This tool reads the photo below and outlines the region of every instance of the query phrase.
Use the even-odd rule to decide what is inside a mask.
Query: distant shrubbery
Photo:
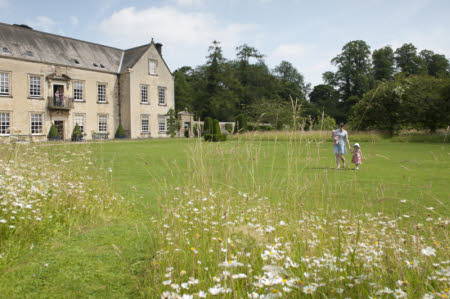
[[[226,135],[221,132],[219,121],[217,119],[213,119],[209,117],[206,117],[204,123],[204,132],[203,136],[205,141],[216,142],[221,141],[225,141],[226,139]]]
[[[48,135],[48,139],[51,140],[55,140],[59,139],[59,135],[56,127],[54,124],[52,124],[49,131]]]

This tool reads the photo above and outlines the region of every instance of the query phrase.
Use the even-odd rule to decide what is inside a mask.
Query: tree
[[[324,84],[329,85],[335,87],[339,86],[338,85],[337,78],[336,79],[336,74],[330,71],[329,71],[322,73],[322,78],[324,82]]]
[[[413,44],[409,43],[404,43],[400,48],[396,49],[394,57],[398,68],[402,72],[408,75],[415,75],[419,74],[424,73],[425,69],[423,60],[417,55],[417,48]]]
[[[238,61],[244,64],[248,65],[251,58],[254,58],[259,60],[263,58],[264,57],[256,48],[248,46],[247,44],[244,44],[237,47],[236,48],[237,54],[236,54]]]
[[[179,121],[176,114],[175,110],[172,108],[168,110],[167,117],[168,115],[167,124],[167,134],[170,135],[171,138],[175,137],[177,133],[179,130]]]
[[[395,69],[395,65],[394,54],[393,50],[390,46],[386,46],[386,47],[378,49],[373,51],[372,55],[373,73],[374,79],[380,81],[393,79]]]
[[[448,68],[449,70],[449,62],[445,55],[437,54],[430,50],[423,50],[419,53],[419,57],[421,58],[425,65],[428,74],[435,77],[448,77],[449,73]]]
[[[323,111],[327,115],[335,119],[339,122],[343,122],[345,119],[345,111],[343,111],[343,106],[341,102],[339,102],[339,92],[329,85],[325,84],[319,84],[314,87],[312,91],[309,95],[310,102],[314,105],[319,112],[320,115]]]
[[[356,40],[348,43],[342,48],[342,52],[334,58],[332,59],[332,63],[336,65],[338,69],[334,78],[344,101],[348,98],[352,96],[362,97],[364,93],[371,89],[372,83],[370,53],[370,48],[363,40]]]
[[[361,101],[354,106],[352,110],[351,123],[354,128],[359,129],[376,129],[387,130],[392,134],[403,128],[427,129],[432,132],[440,128],[446,127],[450,122],[450,104],[447,88],[450,88],[450,80],[436,78],[429,76],[404,76],[392,81],[382,83],[376,88],[366,93]]]
[[[310,85],[305,84],[303,75],[299,73],[297,69],[289,62],[283,60],[279,65],[275,67],[274,72],[275,76],[279,79],[282,87],[280,91],[281,91],[281,97],[287,99],[291,96],[292,97],[305,99]]]
[[[415,76],[404,79],[403,84],[405,91],[403,101],[406,117],[405,115],[406,121],[411,127],[419,129],[427,129],[432,132],[434,132],[439,128],[444,128],[450,124],[450,101],[445,95],[445,88],[449,85],[450,80],[445,80],[429,76]]]
[[[360,101],[353,106],[350,121],[351,127],[358,130],[365,129],[373,129],[386,130],[392,135],[400,129],[405,122],[404,110],[402,106],[402,98],[404,94],[404,89],[401,83],[396,81],[381,82],[376,88],[366,93]]]
[[[193,71],[192,67],[184,66],[174,71],[175,93],[175,107],[177,111],[187,110],[192,111],[194,104],[193,105],[195,95],[193,89],[192,84],[190,81],[192,77]]]

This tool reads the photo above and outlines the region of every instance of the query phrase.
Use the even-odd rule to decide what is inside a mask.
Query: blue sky
[[[413,42],[419,50],[427,48],[450,57],[450,0],[343,0],[337,1],[327,0],[306,1],[298,0],[168,0],[140,1],[106,0],[50,1],[0,0],[0,21],[7,23],[24,23],[40,30],[122,48],[129,48],[149,42],[152,37],[163,43],[164,56],[172,69],[185,65],[195,66],[204,63],[208,45],[215,39],[221,41],[226,58],[234,58],[236,46],[244,42],[259,49],[265,56],[266,61],[272,68],[283,60],[291,61],[305,77],[306,81],[315,84],[321,83],[321,74],[325,71],[334,69],[330,62],[347,41],[363,38],[374,50],[387,44],[397,47],[406,42]]]

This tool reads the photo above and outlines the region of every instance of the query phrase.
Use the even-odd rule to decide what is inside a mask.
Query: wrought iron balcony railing
[[[59,97],[49,96],[48,99],[48,109],[55,110],[69,110],[73,108],[73,98],[65,97]]]

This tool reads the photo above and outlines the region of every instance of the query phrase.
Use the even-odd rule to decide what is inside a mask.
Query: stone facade
[[[122,50],[67,38],[20,27],[0,23],[0,142],[7,141],[18,136],[36,141],[45,140],[52,124],[56,126],[61,139],[69,140],[76,123],[82,127],[85,140],[113,138],[117,128],[121,123],[129,138],[166,137],[166,115],[169,109],[174,108],[174,79],[161,54],[161,45],[153,42],[133,49]],[[62,47],[67,47],[67,51],[62,53]]]

